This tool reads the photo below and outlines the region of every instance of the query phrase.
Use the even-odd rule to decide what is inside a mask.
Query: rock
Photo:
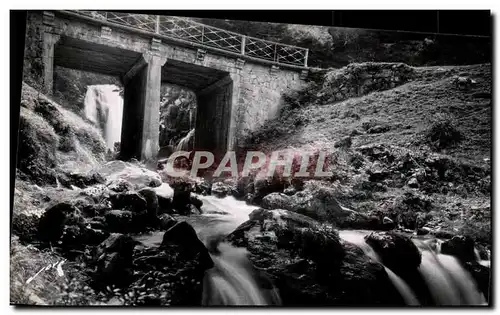
[[[158,212],[159,214],[166,213],[171,213],[172,211],[172,201],[174,193],[174,191],[168,184],[164,183],[162,183],[162,185],[153,189],[155,190],[158,200],[159,209]]]
[[[152,188],[148,187],[142,189],[138,191],[138,194],[142,196],[146,201],[146,206],[147,212],[149,216],[154,217],[157,215],[159,206],[159,202],[158,197],[155,190]]]
[[[180,182],[172,183],[171,185],[174,191],[172,201],[172,207],[177,210],[181,214],[189,214],[190,209],[189,205],[191,204],[191,195],[192,187],[190,183],[179,181]]]
[[[96,267],[94,277],[101,285],[99,286],[104,287],[114,284],[120,286],[128,284],[132,279],[132,258],[133,250],[137,242],[133,240],[130,236],[114,233],[109,236],[105,241],[100,244],[96,252]]]
[[[413,177],[411,177],[407,183],[407,186],[413,188],[418,188],[419,186],[419,184],[417,178]]]
[[[263,198],[261,204],[264,209],[287,209],[291,210],[292,208],[292,197],[282,193],[271,193]]]
[[[118,192],[118,193],[132,191],[133,189],[133,185],[126,180],[121,178],[118,178],[108,182],[107,186],[111,191]]]
[[[323,222],[330,222],[340,224],[347,218],[352,215],[354,211],[341,207],[335,197],[335,192],[333,189],[315,181],[308,181],[305,185],[305,189],[291,196],[291,204],[290,208],[284,208],[304,215],[305,215]]]
[[[369,170],[368,169],[366,173],[369,175],[369,181],[372,182],[379,182],[385,179],[391,175],[389,171],[385,170],[375,170],[373,171]]]
[[[271,178],[267,177],[258,177],[254,179],[253,190],[254,200],[257,204],[261,202],[262,198],[271,193],[276,192],[281,192],[285,189],[288,184],[284,179],[277,176]]]
[[[384,133],[390,130],[391,129],[389,125],[377,125],[372,127],[367,130],[367,133],[372,134]]]
[[[427,227],[423,226],[425,227],[419,228],[418,227],[416,234],[420,236],[421,235],[426,235],[430,233],[431,232],[431,228]]]
[[[205,247],[203,243],[199,240],[195,230],[189,223],[183,221],[177,223],[170,228],[165,232],[161,246],[165,247],[171,244],[174,244],[180,246],[180,250],[185,253],[194,258],[195,256],[206,269],[213,267],[213,262],[208,251]]]
[[[133,163],[126,162],[118,160],[114,160],[106,163],[96,170],[107,179],[107,183],[110,183],[117,179],[122,179],[128,182],[137,190],[146,187],[159,187],[162,183],[161,178],[159,174]]]
[[[201,178],[197,180],[195,184],[195,191],[197,194],[206,195],[210,195],[212,186],[211,183],[206,180],[202,178]]]
[[[57,242],[63,234],[64,227],[71,219],[72,215],[78,215],[78,210],[75,206],[68,202],[62,202],[52,206],[48,208],[40,218],[38,226],[38,236],[42,241],[51,242]]]
[[[334,145],[335,148],[350,148],[352,144],[352,140],[351,136],[347,136],[335,142]]]
[[[446,239],[450,239],[456,235],[456,233],[452,231],[441,229],[433,231],[432,230],[432,234],[437,238]]]
[[[297,191],[295,187],[291,186],[288,187],[282,192],[286,195],[290,196],[294,195]]]
[[[362,135],[364,133],[362,132],[361,131],[357,129],[353,129],[350,134],[351,137],[358,136],[358,135]]]
[[[404,278],[407,274],[415,272],[421,263],[421,253],[413,242],[406,236],[392,232],[373,232],[365,237],[366,243],[370,245],[381,258],[384,264],[385,265],[397,274]]]
[[[201,207],[203,206],[203,202],[197,197],[192,195],[191,197],[190,195],[190,200],[192,205],[195,206],[198,211],[201,212]]]
[[[92,217],[103,215],[106,211],[111,210],[111,204],[107,197],[103,197],[100,201],[97,202],[92,198],[83,194],[70,202],[81,211],[82,215],[86,218],[94,218]]]
[[[133,216],[132,212],[124,210],[112,210],[107,212],[105,216],[106,227],[110,232],[127,233],[131,232],[133,228],[132,224]]]
[[[468,236],[453,236],[450,240],[446,241],[441,244],[441,252],[444,254],[448,254],[456,257],[463,262],[475,261],[474,244],[473,239]]]
[[[177,223],[177,222],[173,217],[168,214],[161,214],[159,218],[159,227],[163,230],[167,230],[171,227]]]
[[[473,84],[476,84],[476,81],[472,80],[470,77],[466,76],[455,76],[453,79],[453,83],[454,83],[456,87],[462,90],[466,90],[470,88]]]
[[[351,246],[347,253],[341,243],[336,232],[329,226],[323,225],[309,217],[285,210],[273,210],[257,209],[250,214],[250,220],[242,224],[226,238],[235,246],[248,248],[248,257],[254,266],[268,275],[270,280],[279,291],[284,306],[303,305],[359,305],[359,303],[395,304],[395,297],[400,300],[399,296],[395,291],[382,266],[371,261],[358,249]],[[359,295],[362,290],[362,303]],[[381,293],[381,288],[385,288]]]
[[[217,182],[213,184],[211,188],[211,194],[219,198],[222,198],[230,194],[232,189],[233,188],[229,185],[225,183],[221,182]]]
[[[90,186],[98,184],[104,184],[106,181],[104,177],[100,174],[96,172],[91,172],[84,173],[70,173],[65,175],[66,182],[62,182],[60,183],[68,187],[75,186],[80,188],[84,188]]]
[[[384,267],[380,264],[372,260],[359,248],[346,242],[344,245],[345,256],[340,267],[340,277],[337,281],[339,305],[353,305],[351,306],[370,305],[407,306],[389,278]]]
[[[60,241],[60,245],[66,250],[76,249],[80,249],[86,245],[97,245],[104,241],[109,235],[107,232],[82,225],[68,225],[64,227],[63,234]]]
[[[394,221],[388,217],[386,216],[382,218],[384,219],[382,220],[383,224],[394,224]]]
[[[112,204],[114,209],[121,209],[131,211],[137,213],[147,210],[148,206],[146,199],[142,195],[137,192],[126,192],[113,195],[111,199]]]
[[[473,261],[469,261],[464,264],[464,268],[469,272],[475,281],[479,290],[482,292],[487,302],[490,301],[490,293],[492,289],[493,284],[491,270],[487,267],[482,265],[477,262]]]

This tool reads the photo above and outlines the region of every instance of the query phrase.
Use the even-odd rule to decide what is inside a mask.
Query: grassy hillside
[[[425,227],[452,233],[466,233],[487,243],[490,237],[491,141],[491,68],[490,64],[462,66],[413,68],[413,77],[406,83],[387,90],[375,91],[363,96],[350,98],[343,101],[332,102],[331,94],[338,90],[329,85],[343,83],[330,79],[339,77],[338,72],[347,77],[353,76],[356,71],[375,65],[359,64],[342,69],[319,73],[306,90],[284,97],[288,102],[277,119],[268,121],[266,125],[249,137],[243,147],[247,149],[259,149],[269,152],[276,149],[293,148],[298,151],[325,149],[330,153],[330,169],[334,175],[326,181],[337,190],[337,197],[344,205],[359,211],[395,219],[403,228],[415,229]]]

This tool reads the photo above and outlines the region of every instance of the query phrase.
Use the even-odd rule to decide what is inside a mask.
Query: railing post
[[[274,44],[274,59],[272,59],[276,62],[278,62],[277,59],[277,44]]]
[[[157,15],[156,18],[156,22],[155,33],[159,34],[160,30],[160,15]]]
[[[245,55],[246,38],[246,36],[244,35],[242,36],[241,49],[241,55]]]
[[[304,62],[304,67],[307,67],[308,57],[309,49],[306,49],[305,53]]]
[[[202,31],[201,42],[204,43],[204,31],[205,27],[203,24],[202,29]]]

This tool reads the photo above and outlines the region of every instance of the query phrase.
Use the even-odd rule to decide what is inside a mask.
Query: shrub
[[[457,128],[455,123],[451,116],[442,114],[438,114],[426,132],[425,137],[430,146],[436,150],[441,150],[452,146],[458,143],[463,140],[463,135]]]

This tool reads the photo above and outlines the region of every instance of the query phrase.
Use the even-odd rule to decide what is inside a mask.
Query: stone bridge
[[[279,109],[282,93],[289,89],[300,88],[307,73],[307,49],[275,43],[241,35],[198,23],[191,20],[173,17],[97,11],[39,11],[35,14],[43,14],[43,71],[44,87],[49,95],[53,90],[54,67],[58,66],[120,77],[124,87],[124,108],[121,141],[121,154],[124,159],[134,158],[153,163],[157,160],[159,145],[159,122],[160,88],[162,82],[179,85],[192,89],[197,94],[198,108],[195,137],[195,150],[209,150],[217,156],[235,148],[239,140],[248,132],[256,129],[266,120],[275,116]]]

